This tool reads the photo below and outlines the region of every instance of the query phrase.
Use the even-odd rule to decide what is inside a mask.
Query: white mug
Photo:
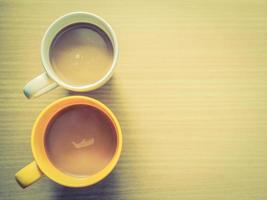
[[[98,16],[94,14],[86,12],[73,12],[65,15],[59,18],[52,23],[47,30],[44,35],[41,44],[41,60],[45,71],[43,73],[27,83],[23,90],[24,93],[27,98],[33,98],[41,95],[57,87],[57,86],[61,86],[66,89],[73,91],[81,92],[90,91],[98,88],[105,84],[111,77],[114,71],[118,58],[118,45],[116,36],[112,28],[105,20]],[[95,25],[105,32],[109,38],[112,44],[113,50],[113,60],[111,65],[107,73],[100,79],[94,83],[80,86],[76,86],[66,83],[58,77],[58,76],[54,71],[51,64],[49,55],[50,47],[54,39],[61,30],[70,25],[77,23],[87,23]]]

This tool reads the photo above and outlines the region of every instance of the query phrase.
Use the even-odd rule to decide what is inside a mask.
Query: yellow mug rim
[[[83,187],[95,184],[103,179],[113,170],[117,163],[119,159],[121,153],[122,147],[122,137],[121,128],[117,119],[110,109],[102,103],[94,99],[89,97],[79,96],[72,96],[59,99],[53,102],[46,107],[42,111],[37,118],[33,126],[31,138],[31,146],[34,158],[38,166],[45,175],[52,180],[61,185],[69,187]],[[45,151],[44,138],[45,130],[49,122],[56,113],[65,108],[72,105],[76,105],[77,104],[82,104],[92,106],[100,110],[106,114],[112,122],[114,126],[116,131],[117,141],[117,145],[116,150],[111,160],[106,167],[101,170],[93,175],[86,177],[83,176],[81,177],[68,174],[65,173],[56,168],[49,159]],[[52,114],[49,112],[53,112]]]

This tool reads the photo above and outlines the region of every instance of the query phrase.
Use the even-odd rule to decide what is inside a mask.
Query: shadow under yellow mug
[[[118,121],[110,109],[100,102],[94,99],[86,97],[80,96],[71,96],[62,98],[52,103],[45,108],[39,115],[35,122],[32,130],[31,141],[31,145],[34,158],[34,161],[29,164],[16,173],[15,177],[20,186],[24,188],[30,185],[36,181],[44,175],[59,184],[69,187],[82,187],[89,186],[98,182],[103,179],[113,170],[119,159],[121,153],[122,147],[122,135],[120,126]],[[54,164],[50,161],[45,148],[45,134],[49,123],[55,115],[63,109],[74,105],[87,105],[95,108],[101,111],[107,116],[112,123],[115,129],[116,137],[116,147],[115,152],[111,160],[103,169],[99,171],[94,174],[87,177],[81,177],[67,174],[62,171],[53,165]]]

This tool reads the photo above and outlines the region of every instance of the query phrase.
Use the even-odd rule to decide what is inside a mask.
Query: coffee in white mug
[[[109,38],[105,32],[95,25],[87,23],[79,23],[75,24],[72,24],[60,31],[54,39],[50,48],[50,61],[55,72],[59,77],[62,80],[66,83],[76,86],[80,86],[88,84],[92,84],[101,79],[107,73],[111,66],[113,61],[113,47],[111,42]]]

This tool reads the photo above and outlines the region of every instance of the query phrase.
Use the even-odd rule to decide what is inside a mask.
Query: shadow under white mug
[[[114,71],[118,58],[118,45],[117,38],[112,28],[105,20],[98,16],[94,14],[86,12],[73,12],[65,15],[59,18],[52,23],[47,30],[42,40],[41,45],[41,61],[43,65],[45,72],[38,76],[33,79],[27,83],[23,90],[24,93],[27,98],[34,98],[39,96],[59,86],[71,91],[84,92],[94,90],[100,87],[106,83],[111,77]],[[96,26],[106,33],[110,40],[112,45],[113,51],[113,58],[112,63],[107,72],[102,78],[93,83],[87,84],[80,86],[72,85],[63,81],[54,71],[50,59],[50,48],[54,40],[58,33],[66,27],[78,23],[83,23],[92,24]]]

